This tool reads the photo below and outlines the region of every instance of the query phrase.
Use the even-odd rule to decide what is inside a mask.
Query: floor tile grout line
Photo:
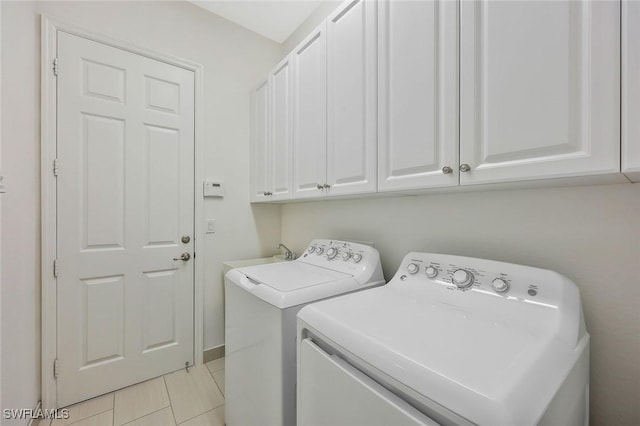
[[[174,422],[176,425],[178,424],[173,407],[173,402],[171,398],[171,395],[168,389],[168,386],[166,382],[166,375],[163,375],[162,378],[163,378],[163,382],[165,386],[165,389],[167,393],[169,401],[169,405],[171,408],[172,415],[174,420]]]
[[[219,406],[208,410],[202,413],[196,415],[192,417],[186,419],[182,422],[181,423],[177,423],[177,426],[181,425],[187,422],[196,418],[204,415],[212,411],[214,411],[223,406],[225,404],[223,404]]]
[[[168,406],[163,407],[148,413],[142,416],[131,420],[127,422],[116,426],[125,426],[129,424],[144,418],[145,417],[149,416],[158,412],[166,409],[167,408],[172,408],[171,405],[166,405]]]

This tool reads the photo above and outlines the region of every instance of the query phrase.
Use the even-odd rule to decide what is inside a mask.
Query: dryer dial
[[[411,274],[416,274],[419,270],[419,266],[415,263],[410,263],[407,267],[407,271]]]
[[[335,258],[338,252],[336,248],[332,247],[327,250],[326,255],[328,259],[331,259]]]
[[[461,269],[457,269],[452,276],[452,281],[457,287],[462,289],[469,287],[473,284],[474,278],[473,274],[467,270]]]

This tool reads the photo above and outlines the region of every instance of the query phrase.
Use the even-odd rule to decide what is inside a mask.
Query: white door
[[[623,43],[622,58],[622,145],[622,170],[628,178],[635,182],[640,182],[640,58],[640,1],[622,1],[622,39]]]
[[[270,109],[269,113],[271,125],[270,131],[271,161],[271,190],[270,199],[275,200],[287,199],[291,197],[292,189],[292,120],[291,90],[292,82],[291,73],[292,67],[289,55],[279,63],[270,74]]]
[[[58,363],[57,400],[60,407],[176,370],[193,363],[193,261],[173,260],[183,253],[193,256],[194,170],[194,77],[193,72],[59,31],[58,46],[59,74],[58,78],[57,147],[59,174],[57,181],[57,352]],[[181,236],[190,236],[190,242],[182,243]]]
[[[251,183],[250,181],[251,193],[250,198],[252,202],[267,201],[269,197],[269,192],[271,189],[270,174],[271,158],[269,152],[269,89],[268,80],[265,80],[252,91],[251,98],[252,110],[251,117],[252,121],[251,126]]]
[[[378,82],[378,191],[386,191],[458,185],[458,3],[454,1],[394,1],[386,0],[378,3]]]
[[[362,0],[348,0],[327,19],[327,93],[328,111],[327,180],[330,195],[376,192],[376,158],[377,154],[376,131],[376,66],[376,2]]]
[[[620,142],[620,1],[494,1],[461,1],[460,161],[462,170],[470,169],[460,175],[461,184],[470,184],[567,176],[592,175],[619,172]]]
[[[293,50],[293,76],[294,80],[293,89],[293,197],[298,198],[317,197],[325,195],[323,187],[326,182],[327,109],[326,96],[326,25],[324,22]]]

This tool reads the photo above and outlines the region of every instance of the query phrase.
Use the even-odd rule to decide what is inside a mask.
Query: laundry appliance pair
[[[408,253],[391,281],[385,286],[378,251],[368,245],[333,240],[313,240],[299,260],[232,270],[226,275],[226,400],[225,413],[227,426],[412,425],[517,425],[588,425],[589,345],[577,285],[555,272],[495,261],[440,254]]]

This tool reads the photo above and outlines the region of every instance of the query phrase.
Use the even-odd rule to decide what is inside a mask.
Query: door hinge
[[[58,160],[56,157],[53,161],[53,174],[56,178],[57,177],[59,172]]]
[[[53,275],[56,279],[58,277],[59,271],[58,263],[57,259],[53,261]]]
[[[53,363],[53,375],[54,379],[57,379],[59,374],[59,363],[57,358],[56,358]]]
[[[53,61],[53,72],[54,76],[58,76],[58,71],[59,73],[58,66],[58,58],[54,58]]]

